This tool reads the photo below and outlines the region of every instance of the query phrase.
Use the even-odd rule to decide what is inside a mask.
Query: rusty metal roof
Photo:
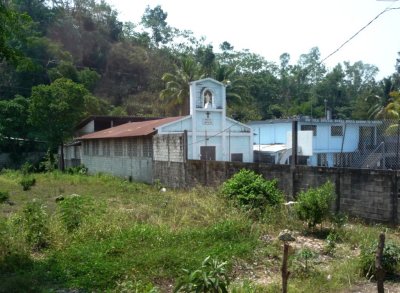
[[[84,135],[77,139],[83,140],[92,139],[117,138],[130,137],[144,136],[149,135],[155,133],[155,128],[174,121],[184,118],[180,116],[178,117],[171,117],[153,120],[148,121],[136,122],[132,122],[113,127],[103,130]]]

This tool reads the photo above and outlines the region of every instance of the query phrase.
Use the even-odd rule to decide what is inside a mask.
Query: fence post
[[[391,196],[392,196],[391,200],[392,210],[392,217],[391,221],[392,225],[396,226],[398,223],[398,189],[399,191],[398,182],[398,171],[396,170],[395,169],[392,173],[392,187]]]
[[[375,262],[376,275],[377,283],[377,292],[380,293],[384,293],[384,280],[385,272],[383,268],[382,262],[384,246],[385,246],[385,235],[386,234],[382,233],[379,236],[379,242],[376,253]]]
[[[293,122],[292,120],[292,154],[291,165],[290,169],[291,171],[292,189],[291,193],[293,199],[294,198],[296,193],[296,185],[295,181],[296,169],[297,162],[298,146],[298,121],[294,120]]]

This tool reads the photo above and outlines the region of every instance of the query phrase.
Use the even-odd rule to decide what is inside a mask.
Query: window
[[[312,130],[313,132],[313,136],[316,136],[317,134],[317,126],[315,125],[301,125],[301,130],[304,131],[308,131]]]
[[[138,142],[137,138],[131,138],[129,139],[128,140],[127,151],[127,155],[130,157],[137,157],[138,155]]]
[[[234,162],[243,162],[243,154],[241,153],[232,153],[231,156],[231,161]]]
[[[323,166],[327,167],[328,166],[327,155],[326,153],[321,153],[317,155],[317,165],[319,166]]]
[[[121,139],[117,139],[115,140],[114,141],[114,156],[123,156],[123,146],[122,141]]]
[[[331,136],[343,136],[343,126],[331,126]]]
[[[102,143],[102,150],[103,156],[110,156],[110,141],[108,140],[103,140]]]
[[[90,141],[84,141],[83,144],[83,151],[84,155],[90,155]]]
[[[97,140],[93,140],[92,145],[92,153],[94,156],[98,156],[99,154],[99,141]]]
[[[143,141],[143,157],[147,157],[151,158],[152,156],[152,151],[153,153],[152,146],[152,139],[150,138],[144,138]]]

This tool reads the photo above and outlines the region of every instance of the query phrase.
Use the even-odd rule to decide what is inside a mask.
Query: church
[[[102,172],[150,183],[154,180],[153,176],[158,166],[157,162],[176,162],[183,163],[188,160],[253,162],[253,134],[250,127],[233,119],[226,117],[226,85],[210,78],[190,82],[190,116],[171,117],[147,121],[131,122],[81,136],[77,139],[82,143],[81,163],[87,167],[90,173]]]

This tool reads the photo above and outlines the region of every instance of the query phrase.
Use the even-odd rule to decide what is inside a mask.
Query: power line
[[[383,14],[389,11],[393,10],[400,9],[400,7],[390,8],[388,7],[381,12],[364,26],[353,35],[335,50],[326,57],[323,59],[322,59],[320,63],[322,63],[325,61],[340,50],[348,43],[352,40],[365,29],[369,26],[377,19]]]

